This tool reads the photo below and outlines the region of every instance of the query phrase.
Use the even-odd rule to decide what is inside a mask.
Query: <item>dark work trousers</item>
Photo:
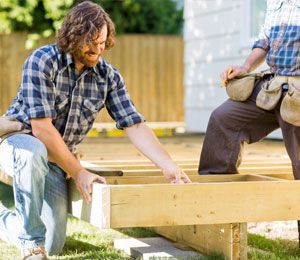
[[[266,136],[274,130],[280,127],[282,131],[285,146],[292,163],[293,171],[295,179],[300,179],[300,128],[283,121],[280,115],[280,106],[282,98],[273,111],[266,111],[261,109],[256,106],[256,97],[262,85],[265,81],[269,80],[273,77],[269,74],[256,83],[255,89],[249,99],[244,102],[239,102],[229,99],[213,111],[208,124],[200,158],[199,170],[199,174],[227,174],[238,173],[238,168],[241,162],[242,156],[242,151],[244,142],[251,143],[257,142]],[[282,97],[287,93],[284,90]]]

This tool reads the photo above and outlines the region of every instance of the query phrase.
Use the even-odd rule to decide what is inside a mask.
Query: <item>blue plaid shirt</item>
[[[132,102],[128,93],[123,79],[117,70],[101,58],[96,66],[92,68],[86,68],[82,74],[78,74],[71,55],[60,52],[56,45],[47,45],[36,50],[28,57],[23,66],[22,81],[16,98],[6,113],[15,117],[24,124],[26,128],[31,130],[30,119],[35,118],[44,118],[49,117],[53,119],[53,124],[60,134],[71,151],[75,151],[75,145],[81,142],[91,128],[94,121],[99,111],[105,106],[112,117],[116,122],[117,128],[121,129],[144,121],[143,116],[137,112]]]
[[[267,0],[267,10],[265,23],[258,37],[258,40],[254,43],[253,48],[261,48],[267,50],[267,55],[266,59],[267,63],[270,67],[271,71],[279,75],[300,75],[300,0]]]

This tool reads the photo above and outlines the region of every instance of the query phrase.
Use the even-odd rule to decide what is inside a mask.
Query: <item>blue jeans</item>
[[[16,134],[4,140],[0,146],[0,168],[7,174],[13,177],[13,184],[15,208],[13,211],[9,210],[0,211],[0,229],[1,237],[11,244],[13,244],[21,249],[26,249],[44,245],[49,255],[59,254],[64,246],[66,235],[67,213],[67,186],[64,172],[55,164],[48,162],[48,157],[45,145],[35,137],[25,134]]]

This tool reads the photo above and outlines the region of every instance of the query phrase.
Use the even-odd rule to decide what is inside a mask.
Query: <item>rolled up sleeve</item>
[[[119,130],[145,121],[144,117],[137,111],[130,97],[123,79],[117,70],[113,70],[113,74],[110,80],[110,84],[111,86],[107,96],[106,103],[106,107],[108,111],[111,116],[116,122],[116,126]]]
[[[23,68],[22,79],[22,92],[23,104],[25,108],[25,112],[29,119],[36,118],[44,118],[49,117],[54,118],[56,114],[54,106],[55,98],[55,87],[53,82],[51,79],[51,65],[45,54],[45,53],[37,51],[30,55],[24,64]]]

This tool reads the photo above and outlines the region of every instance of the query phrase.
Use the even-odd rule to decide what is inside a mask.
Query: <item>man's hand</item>
[[[98,175],[92,173],[84,169],[83,169],[76,173],[76,174],[74,177],[75,185],[76,183],[77,188],[82,195],[84,199],[87,203],[91,203],[92,186],[94,182],[105,183],[106,183],[105,178]]]
[[[187,183],[191,183],[191,181],[184,171],[182,169],[178,168],[175,168],[171,169],[167,169],[163,170],[163,174],[166,179],[171,183],[176,183],[180,184]]]
[[[223,86],[227,86],[226,85],[230,79],[246,74],[248,71],[248,69],[246,67],[242,66],[230,66],[227,70],[223,71],[220,76],[221,80]]]
[[[254,70],[261,64],[265,61],[265,56],[266,58],[267,51],[261,48],[254,48],[250,54],[247,58],[243,66],[231,66],[223,72],[222,72],[220,76],[221,80],[223,86],[226,86],[228,80],[232,79],[238,76],[242,76],[244,74],[249,73]]]

